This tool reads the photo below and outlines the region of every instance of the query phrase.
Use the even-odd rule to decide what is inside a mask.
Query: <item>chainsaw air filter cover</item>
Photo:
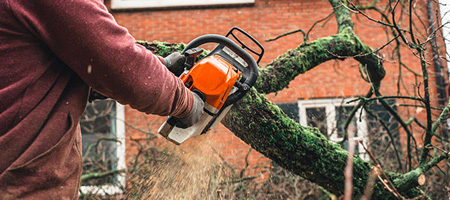
[[[233,87],[239,77],[241,73],[232,65],[226,61],[218,55],[213,55],[203,59],[196,64],[187,74],[184,74],[180,77],[183,82],[190,87],[191,90],[197,90],[201,92],[205,98],[205,102],[218,110],[220,110],[225,102]]]

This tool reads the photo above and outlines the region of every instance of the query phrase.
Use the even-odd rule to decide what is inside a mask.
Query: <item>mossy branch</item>
[[[448,115],[448,113],[450,109],[450,100],[447,105],[443,110],[439,117],[438,118],[434,123],[432,127],[431,132],[433,134],[435,134],[436,131],[441,124],[443,119],[444,120]]]
[[[264,95],[259,93],[253,88],[247,95],[232,107],[232,111],[224,119],[222,123],[236,135],[253,148],[279,164],[286,169],[311,181],[319,185],[337,195],[342,195],[344,191],[344,178],[343,169],[345,168],[348,153],[338,145],[333,143],[328,140],[320,133],[318,129],[309,127],[303,127],[287,116],[274,104],[266,99]],[[355,155],[354,160],[354,171],[353,178],[354,196],[359,197],[363,195],[369,172],[370,172],[370,165],[359,157]],[[383,189],[383,185],[378,181],[375,185],[373,196],[374,199],[389,199],[393,198],[391,193]],[[410,197],[414,197],[419,193],[414,189],[410,190],[401,194]],[[400,176],[399,174],[389,173],[392,179]]]
[[[339,0],[330,0],[336,13],[340,33],[334,36],[324,37],[308,43],[304,43],[280,56],[270,64],[260,70],[260,76],[254,88],[240,101],[234,105],[231,112],[221,122],[237,136],[253,148],[292,172],[320,185],[324,188],[338,195],[342,195],[344,191],[344,177],[343,170],[346,166],[347,152],[339,146],[330,142],[315,128],[303,127],[285,115],[277,106],[266,99],[264,94],[279,91],[287,86],[298,75],[312,69],[322,63],[332,59],[342,59],[353,58],[361,63],[366,78],[378,88],[385,75],[385,71],[377,54],[368,46],[362,43],[360,39],[353,34],[353,23],[347,10]],[[371,169],[369,164],[358,157],[354,157],[354,172],[353,176],[354,196],[362,196]],[[390,199],[394,196],[388,191],[383,189],[383,184],[376,182],[374,188],[373,199]],[[164,43],[157,43],[154,52],[158,53],[163,56],[168,54],[167,50],[181,50]],[[401,192],[403,196],[414,197],[418,195],[418,190],[405,187]],[[402,175],[387,172],[393,181]]]
[[[110,170],[102,172],[99,172],[84,174],[81,176],[81,180],[82,182],[85,181],[92,179],[96,179],[101,178],[112,175],[123,173],[124,171],[123,169],[119,170],[115,169],[117,170]]]
[[[266,93],[270,93],[279,91],[287,87],[292,80],[300,74],[302,74],[312,69],[320,64],[333,59],[340,59],[353,58],[360,62],[363,68],[362,72],[367,74],[364,76],[368,76],[371,82],[379,83],[385,77],[385,71],[381,64],[381,62],[371,48],[361,42],[359,38],[352,34],[337,34],[337,35],[321,38],[309,43],[304,43],[280,56],[274,61],[268,65],[260,69],[260,76],[255,86],[259,92]]]
[[[345,47],[357,46],[353,53],[357,56],[361,52],[368,52],[364,56],[370,55],[373,59],[371,49],[361,43],[356,37],[346,34],[320,38],[312,43],[304,43],[296,49],[287,52],[261,71],[261,77],[254,88],[240,101],[234,105],[231,111],[222,122],[230,130],[253,148],[292,172],[320,185],[324,188],[338,195],[344,194],[344,176],[342,172],[346,165],[347,151],[327,140],[316,128],[308,127],[303,127],[285,115],[277,106],[266,99],[263,93],[281,90],[284,86],[279,83],[269,82],[276,80],[287,84],[300,73],[304,73],[326,60],[340,58],[340,56],[351,56]],[[358,157],[354,157],[354,196],[362,196],[370,169],[369,164]],[[372,79],[381,81],[384,76],[384,70],[377,60],[369,62],[370,57],[361,58],[366,63],[377,63],[377,65],[366,64],[366,70],[371,72],[367,74]],[[382,199],[392,198],[392,194],[383,189],[383,184],[376,182],[373,196]],[[162,43],[150,45],[157,54],[168,55],[167,49],[175,51],[174,45]],[[417,194],[416,190],[410,190],[409,194]],[[284,71],[289,69],[296,70],[295,73]],[[324,44],[328,45],[328,51],[324,49]],[[320,56],[317,58],[311,58],[307,56]],[[319,51],[323,53],[313,53]]]
[[[421,165],[415,169],[408,172],[393,180],[394,185],[395,185],[400,192],[405,191],[423,184],[419,182],[419,177],[424,175],[423,174],[426,172],[434,166],[435,166],[441,161],[445,159],[449,159],[449,155],[448,153],[444,153],[432,159],[428,162]]]
[[[120,143],[122,142],[116,138],[106,137],[102,137],[100,138],[96,141],[96,142],[89,145],[87,149],[85,154],[83,155],[82,159],[83,161],[87,159],[91,152],[94,148],[97,148],[100,143],[100,142],[105,141],[110,141]]]
[[[225,118],[222,123],[246,143],[250,144],[253,148],[292,172],[318,184],[337,195],[343,194],[344,188],[344,175],[341,171],[346,167],[347,152],[338,145],[334,144],[328,140],[315,128],[307,127],[303,127],[287,116],[274,104],[266,99],[266,97],[252,88],[248,95],[232,107],[232,111]],[[355,157],[354,165],[355,169],[355,173],[367,174],[370,170],[370,166],[358,157]],[[366,176],[361,176],[355,175],[354,185],[356,194],[362,195],[363,191],[357,188],[364,188]]]
[[[341,33],[345,33],[352,34],[354,33],[353,28],[354,24],[351,18],[349,10],[347,6],[347,4],[346,0],[329,0],[330,3],[333,8],[338,26],[338,32]]]

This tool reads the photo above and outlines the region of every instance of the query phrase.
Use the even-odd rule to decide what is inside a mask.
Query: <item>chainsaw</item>
[[[258,74],[258,64],[264,54],[264,50],[260,43],[247,33],[238,27],[233,27],[225,36],[213,34],[203,35],[191,41],[184,49],[181,53],[187,58],[184,66],[185,68],[179,78],[183,81],[186,87],[200,96],[205,101],[203,113],[197,123],[190,127],[186,128],[181,128],[176,126],[176,121],[174,117],[169,117],[162,125],[158,131],[161,135],[170,141],[178,145],[184,142],[189,138],[203,134],[217,125],[223,118],[230,109],[234,103],[241,99],[247,93],[257,80]],[[201,59],[197,59],[203,51],[199,46],[207,43],[216,43],[218,44],[208,55]],[[257,57],[257,62],[255,59],[250,53]],[[248,45],[244,44],[243,38]],[[248,46],[249,42],[253,47]]]

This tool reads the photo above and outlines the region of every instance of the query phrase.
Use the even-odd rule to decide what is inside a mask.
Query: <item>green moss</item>
[[[260,76],[255,87],[241,100],[234,105],[222,122],[237,136],[257,150],[290,171],[318,184],[334,194],[339,195],[343,194],[344,178],[343,171],[346,165],[347,152],[338,145],[332,143],[325,138],[317,128],[303,127],[288,117],[274,104],[267,100],[263,94],[279,91],[287,87],[292,80],[300,74],[304,73],[322,63],[332,59],[344,59],[352,56],[367,68],[366,70],[372,81],[381,81],[385,72],[377,57],[371,53],[372,49],[362,43],[360,39],[354,35],[352,22],[349,14],[345,7],[341,5],[339,0],[329,0],[336,12],[339,29],[339,34],[318,39],[310,43],[304,43],[280,56],[270,64],[260,70]],[[367,176],[370,171],[369,164],[355,156],[354,163],[354,178],[355,196],[361,196],[367,181]],[[153,43],[139,42],[160,56],[165,56],[174,51],[180,51],[186,46],[182,44],[172,44],[154,41]],[[383,185],[377,181],[373,196],[374,199],[391,199],[393,195],[382,189]]]
[[[332,59],[342,59],[354,57],[357,60],[365,65],[372,81],[381,81],[385,73],[384,69],[375,55],[371,54],[372,49],[361,42],[361,40],[352,33],[345,33],[332,36],[324,37],[316,40],[310,43],[304,43],[280,56],[270,64],[260,69],[260,76],[255,86],[259,92],[266,93],[276,92],[288,87],[289,83],[299,75],[304,73],[314,68],[322,63]]]
[[[150,42],[139,40],[135,43],[142,45],[153,52],[155,55],[159,55],[160,56],[165,57],[174,52],[181,52],[186,46],[186,44],[182,43],[171,43],[156,41]],[[208,50],[203,50],[205,51],[201,54],[199,56],[200,59],[206,56],[210,51]]]
[[[251,145],[255,149],[285,168],[296,174],[302,175],[305,178],[320,185],[336,195],[342,195],[344,182],[344,172],[348,153],[338,145],[330,142],[321,134],[317,128],[307,127],[303,127],[288,117],[274,104],[266,99],[264,95],[259,93],[253,88],[243,99],[233,106],[232,110],[225,118],[222,123],[245,142]],[[355,197],[362,195],[367,181],[367,177],[370,171],[370,165],[355,155],[354,160],[354,177]],[[375,199],[388,199],[392,198],[392,194],[382,189],[383,185],[377,182],[373,197]]]

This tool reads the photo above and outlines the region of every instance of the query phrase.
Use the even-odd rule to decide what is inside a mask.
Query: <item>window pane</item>
[[[336,108],[335,106],[336,112],[336,118],[337,118],[336,122],[337,130],[337,134],[338,138],[343,138],[345,134],[345,132],[344,128],[345,122],[349,116],[354,106],[337,106]],[[358,116],[354,116],[351,121],[347,129],[348,132],[352,131],[354,135],[354,137],[357,137],[358,136],[357,127],[357,121],[356,121]]]
[[[328,137],[327,134],[327,122],[326,111],[325,107],[319,107],[315,108],[306,108],[307,122],[309,127],[310,126],[311,126],[319,128],[320,132],[324,135]]]
[[[344,99],[317,99],[299,100],[300,114],[300,121],[306,125],[316,127],[332,142],[340,144],[343,149],[348,149],[348,140],[343,141],[344,135],[345,137],[344,125],[355,105],[355,103],[348,104],[344,103],[352,99],[346,98]],[[351,119],[346,133],[353,133],[355,140],[361,140],[367,147],[367,126],[366,119],[367,115],[364,110],[359,110],[355,116]],[[363,159],[367,160],[367,157],[363,148],[356,141],[355,151],[355,155],[360,155]],[[362,117],[360,122],[360,116]]]
[[[102,101],[96,101],[89,103],[82,117],[80,122],[82,134],[82,150],[84,159],[83,162],[83,173],[86,174],[96,172],[102,172],[116,168],[116,160],[115,156],[116,148],[115,124],[114,124],[116,108],[114,100],[104,100]],[[112,175],[101,179],[93,179],[83,182],[82,185],[100,185],[108,183],[114,183],[115,176]]]
[[[400,169],[397,160],[397,154],[401,159],[404,156],[401,149],[398,148],[396,153],[393,147],[392,142],[396,147],[401,147],[399,132],[399,127],[398,122],[384,107],[380,102],[376,101],[371,101],[368,105],[369,109],[378,117],[374,117],[368,114],[368,129],[370,134],[368,136],[369,142],[368,146],[369,150],[375,155],[383,155],[376,159],[383,165],[384,170],[385,169],[394,171]],[[386,99],[387,103],[392,106],[393,110],[397,110],[396,102],[395,99]],[[393,142],[391,138],[379,120],[384,121],[393,137]]]
[[[289,117],[293,119],[297,122],[299,122],[299,111],[298,104],[296,103],[286,103],[284,104],[276,104],[278,105],[280,109],[282,109],[285,114]]]

